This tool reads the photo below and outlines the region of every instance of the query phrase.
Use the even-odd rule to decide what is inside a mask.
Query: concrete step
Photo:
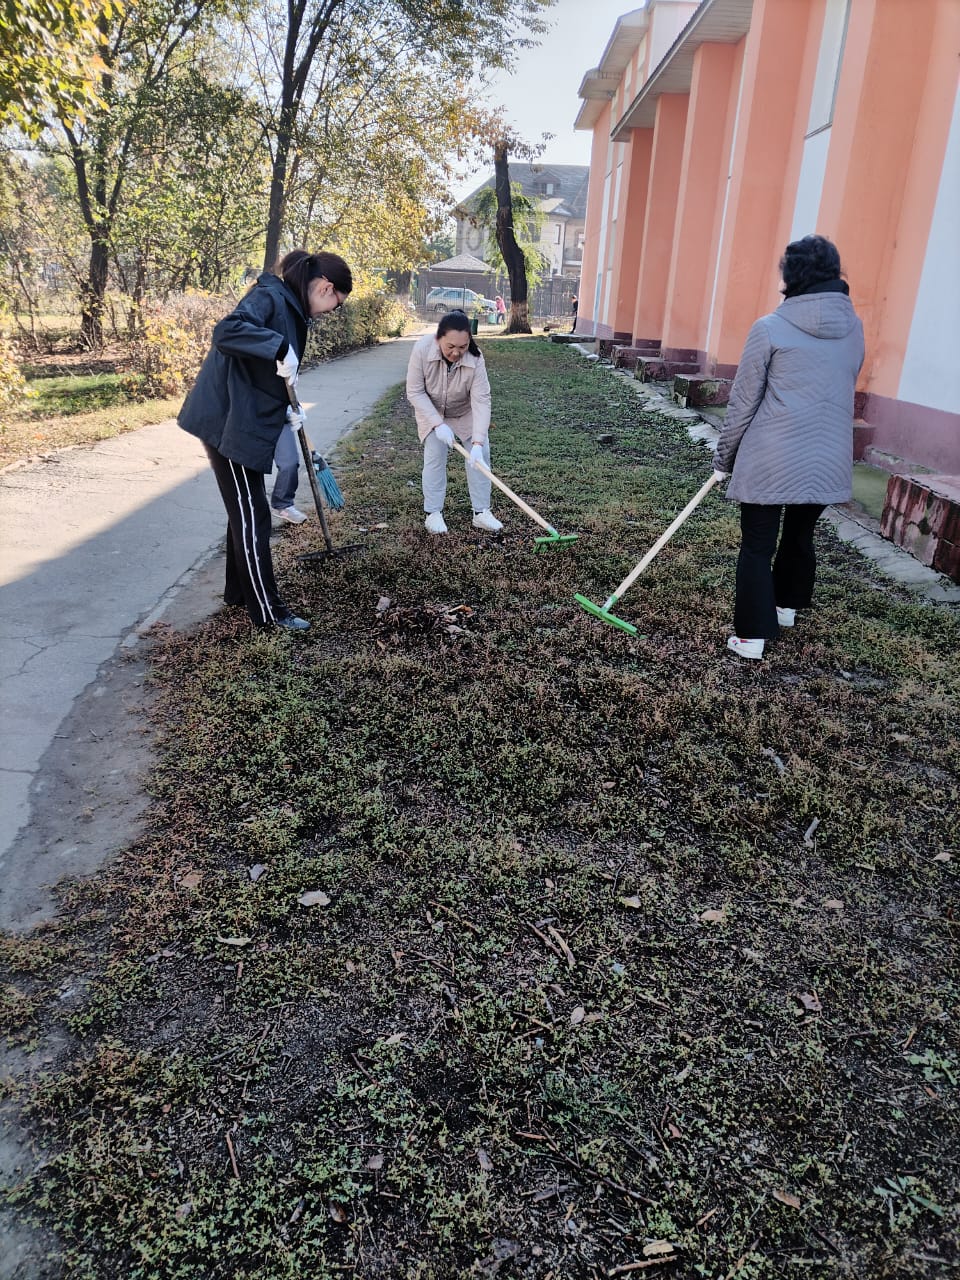
[[[872,435],[875,429],[868,424],[856,419],[854,423],[855,439],[855,456],[858,460],[892,474],[909,473],[913,475],[932,474],[930,469],[878,449],[871,444],[866,434]],[[865,442],[858,453],[856,445],[858,436]]]
[[[650,381],[661,382],[670,381],[678,374],[693,374],[699,371],[698,365],[663,360],[659,355],[654,357],[640,357],[635,366],[635,377],[642,382]]]
[[[612,353],[614,367],[626,369],[634,369],[639,359],[650,354],[646,347],[628,346],[614,346]]]
[[[673,382],[673,397],[676,402],[684,407],[694,408],[727,405],[733,380],[713,377],[702,374],[679,373],[675,376]]]
[[[881,533],[893,543],[903,547],[922,563],[960,583],[960,476],[910,472],[901,474],[890,474],[881,519]]]

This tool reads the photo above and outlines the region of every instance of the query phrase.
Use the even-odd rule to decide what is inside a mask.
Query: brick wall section
[[[960,583],[960,476],[914,475],[891,475],[888,482],[881,522],[881,531],[884,537],[908,550],[918,560]]]
[[[671,381],[676,374],[692,373],[697,372],[699,366],[695,363],[685,363],[673,361],[666,361],[658,356],[650,358],[640,357],[637,361],[635,367],[635,378],[641,381]]]
[[[732,381],[703,375],[691,375],[677,374],[673,381],[673,395],[675,400],[684,407],[694,408],[699,407],[724,406],[728,403]]]
[[[612,354],[614,368],[635,369],[638,359],[647,353],[644,348],[624,346],[614,346]]]

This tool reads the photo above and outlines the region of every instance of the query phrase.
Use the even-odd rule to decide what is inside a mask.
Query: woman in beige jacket
[[[419,436],[425,450],[422,478],[426,529],[435,535],[448,532],[443,516],[448,452],[456,437],[470,449],[470,459],[465,469],[473,510],[473,527],[495,533],[503,527],[490,511],[491,483],[474,465],[479,462],[490,468],[488,433],[490,421],[490,390],[484,359],[472,337],[469,318],[463,311],[453,311],[442,317],[435,335],[429,333],[415,343],[407,369],[406,396],[414,408]]]

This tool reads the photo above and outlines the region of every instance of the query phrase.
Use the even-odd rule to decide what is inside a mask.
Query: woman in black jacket
[[[308,321],[339,308],[353,288],[350,268],[339,255],[296,250],[282,258],[275,274],[263,274],[237,307],[215,326],[211,348],[177,418],[180,426],[204,442],[228,515],[225,598],[228,605],[245,605],[255,628],[307,629],[310,623],[295,616],[280,598],[274,577],[269,541],[273,522],[263,477],[271,472],[277,440],[286,421],[295,422],[284,380],[295,382],[307,334]]]

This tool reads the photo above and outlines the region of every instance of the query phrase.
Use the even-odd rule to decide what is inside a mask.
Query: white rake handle
[[[474,466],[523,511],[550,534],[555,535],[558,531],[550,525],[535,511],[482,463],[471,463]],[[470,463],[470,455],[455,437],[453,447]]]
[[[717,473],[713,473],[677,516],[611,596],[605,607],[609,607],[618,600],[634,582],[700,503],[710,490],[719,480]]]

